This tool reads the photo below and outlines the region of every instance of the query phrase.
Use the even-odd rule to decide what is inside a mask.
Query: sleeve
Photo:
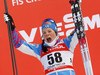
[[[23,53],[33,56],[39,59],[40,60],[41,46],[42,45],[36,44],[31,44],[24,41],[20,38],[15,28],[13,32],[12,30],[12,35],[13,43],[15,47],[16,48]]]
[[[63,39],[64,42],[72,53],[73,53],[76,46],[77,46],[78,42],[77,34],[76,34],[75,30],[71,32],[71,33],[67,38]]]

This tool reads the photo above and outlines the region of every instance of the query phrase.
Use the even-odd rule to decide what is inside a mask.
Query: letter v
[[[25,31],[26,30],[19,31],[19,32],[21,35],[26,41],[27,42],[33,42],[37,29],[38,28],[32,28],[30,35],[30,38]]]

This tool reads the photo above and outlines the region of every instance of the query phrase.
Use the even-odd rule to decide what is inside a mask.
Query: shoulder
[[[36,49],[41,49],[41,44],[31,43],[30,43],[23,41],[23,44],[28,47],[35,50]]]
[[[40,48],[41,46],[41,44],[31,43],[27,43],[29,44],[36,48]]]

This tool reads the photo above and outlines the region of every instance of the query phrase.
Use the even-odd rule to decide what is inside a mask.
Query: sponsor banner
[[[42,33],[41,27],[42,25],[43,20],[47,18],[51,18],[55,20],[56,23],[58,28],[58,32],[61,39],[67,37],[72,31],[75,27],[73,22],[71,10],[71,5],[70,5],[68,0],[7,0],[8,10],[9,14],[13,17],[16,28],[20,37],[27,42],[32,43],[41,43]],[[100,0],[95,0],[97,1],[91,0],[83,0],[81,6],[83,17],[84,25],[86,33],[91,59],[94,75],[99,75],[100,73],[99,68],[100,64],[99,66],[100,61],[98,60],[100,56],[99,54],[100,50],[99,44],[100,40],[100,34],[99,36],[100,28],[100,9],[99,11]],[[7,26],[4,22],[3,14],[5,13],[4,4],[3,0],[0,3],[0,8],[1,6],[2,10],[0,10],[0,48],[0,75],[13,75],[13,71],[12,66],[11,57],[9,43],[8,35]],[[17,62],[18,74],[21,75],[45,75],[44,72],[43,67],[39,61],[36,58],[22,53],[15,48],[16,62]],[[85,72],[83,64],[81,52],[79,46],[80,45],[78,45],[75,50],[73,62],[73,64],[75,71],[76,75],[85,75]]]

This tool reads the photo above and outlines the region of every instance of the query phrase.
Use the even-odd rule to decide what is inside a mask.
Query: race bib
[[[41,61],[43,65],[45,70],[49,69],[58,68],[62,66],[64,67],[64,64],[66,66],[67,65],[71,65],[72,67],[73,55],[70,51],[54,51],[56,52],[52,52],[46,55],[41,58]]]

